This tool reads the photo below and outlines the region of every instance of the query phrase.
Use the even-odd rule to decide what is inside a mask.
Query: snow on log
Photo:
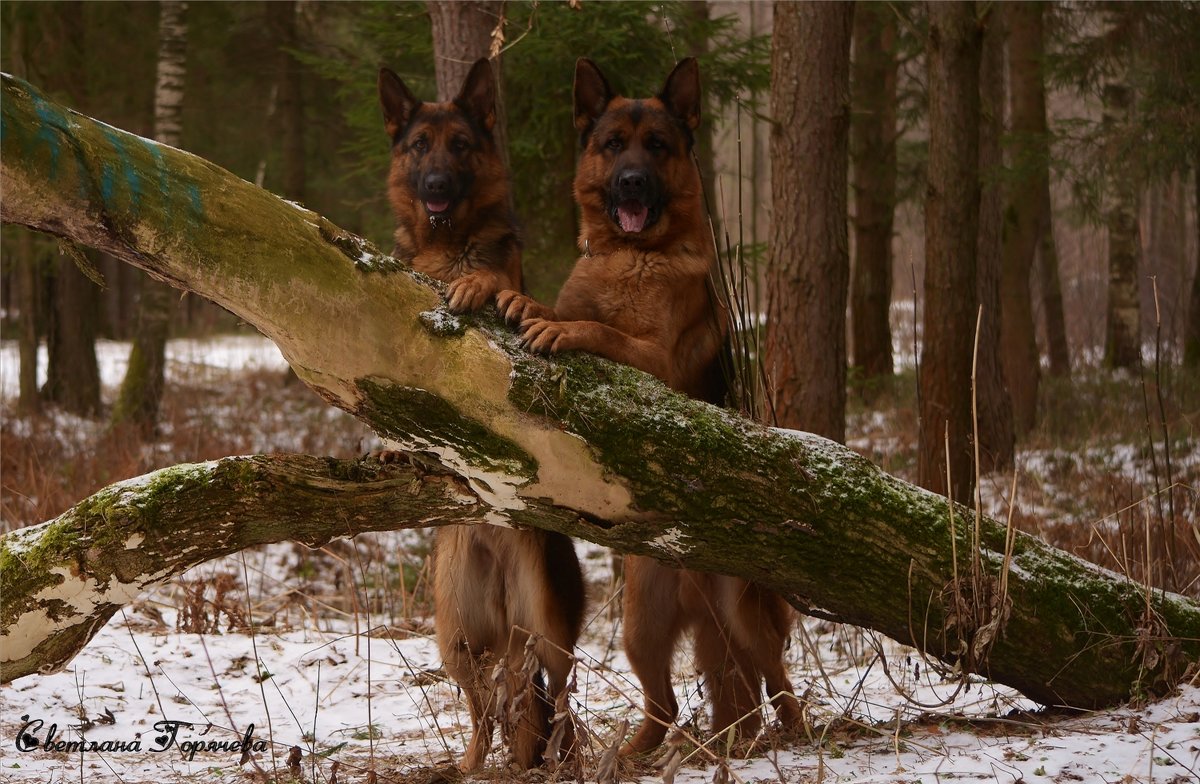
[[[54,104],[25,82],[4,76],[1,218],[108,252],[179,288],[204,296],[238,314],[276,342],[304,383],[456,480],[454,494],[469,497],[470,520],[551,529],[692,568],[739,575],[771,586],[804,611],[875,629],[941,659],[1007,684],[1044,704],[1095,707],[1169,688],[1200,653],[1200,606],[1181,596],[1153,591],[1026,536],[986,518],[976,522],[971,511],[890,476],[844,446],[807,434],[769,429],[674,393],[647,375],[591,356],[531,357],[493,316],[451,317],[430,282],[300,206],[288,203],[195,156],[122,132]],[[142,552],[150,530],[220,530],[226,510],[255,506],[253,485],[222,485],[209,510],[169,505],[170,487],[144,508],[145,531],[111,515],[79,537],[57,537],[65,519],[94,505],[97,495],[48,525],[7,535],[0,544],[0,630],[4,679],[63,666],[104,618],[106,610],[161,577],[151,564],[119,572],[95,559],[113,548]],[[241,535],[185,556],[189,535],[155,540],[153,551],[173,564],[229,552],[270,536],[304,539],[294,524],[312,510],[277,503],[246,516]],[[421,495],[410,505],[386,494],[361,518],[362,530],[405,527],[436,516],[446,498]],[[51,606],[63,617],[93,618],[91,627],[52,622],[39,643],[28,612],[50,616]],[[356,476],[327,488],[329,509],[357,497]],[[108,549],[77,546],[107,541]],[[280,498],[300,489],[282,486]]]

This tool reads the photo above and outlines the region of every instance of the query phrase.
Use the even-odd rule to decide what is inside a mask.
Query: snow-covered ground
[[[429,619],[421,610],[388,605],[357,606],[325,566],[313,573],[298,546],[278,544],[200,567],[183,579],[210,584],[201,613],[220,614],[220,631],[201,634],[178,631],[179,614],[189,612],[188,583],[176,582],[117,614],[63,673],[23,678],[0,689],[0,782],[228,782],[257,769],[286,782],[290,749],[299,747],[302,781],[327,782],[338,782],[391,781],[431,781],[462,752],[470,728],[464,702],[442,673]],[[768,729],[749,753],[688,745],[676,782],[717,782],[726,763],[730,781],[855,782],[1195,782],[1200,761],[1200,690],[1196,682],[1149,706],[1071,716],[1042,713],[1009,689],[976,682],[960,693],[914,652],[855,629],[809,620],[798,624],[788,655],[792,681],[805,702],[809,731],[793,738]],[[592,739],[582,758],[585,778],[594,781],[597,762],[622,721],[639,722],[641,695],[620,646],[619,618],[613,619],[611,557],[602,547],[578,543],[589,586],[589,617],[580,649],[573,706]],[[171,342],[171,365],[193,382],[200,368],[284,367],[276,349],[260,337]],[[417,531],[372,536],[318,557],[354,564],[360,549],[419,567],[429,542]],[[676,657],[676,688],[684,730],[703,738],[705,708],[689,651]],[[103,379],[110,388],[119,382],[127,346],[102,345]],[[0,345],[3,395],[16,394],[15,346]],[[251,590],[234,589],[223,605],[211,591],[224,573]],[[647,764],[622,771],[623,780],[661,781],[663,776]],[[484,777],[506,781],[501,747],[494,750]],[[257,633],[230,632],[231,615],[254,618]],[[55,744],[83,739],[95,750],[75,751]],[[364,583],[376,580],[373,568],[347,572]]]
[[[444,677],[427,619],[395,625],[364,615],[342,620],[322,618],[257,633],[186,634],[175,630],[179,596],[164,592],[117,616],[62,674],[26,677],[0,691],[1,780],[48,782],[196,782],[236,779],[240,769],[284,770],[291,746],[302,749],[302,768],[311,781],[330,781],[332,760],[339,761],[338,781],[364,781],[372,768],[380,781],[416,781],[459,757],[470,727],[464,703]],[[749,758],[728,760],[730,781],[845,782],[1193,782],[1200,753],[1200,689],[1193,686],[1151,706],[1067,717],[1026,713],[1036,707],[1007,689],[976,683],[948,704],[926,710],[955,692],[912,652],[878,640],[887,657],[881,661],[865,633],[809,621],[800,626],[788,655],[795,688],[805,696],[812,737],[785,738],[768,731]],[[580,650],[574,708],[594,739],[584,758],[585,777],[593,780],[596,761],[622,719],[638,722],[639,691],[602,603],[610,559],[599,547],[580,545],[594,599]],[[687,654],[677,659],[677,694],[688,731],[706,725],[696,677]],[[712,782],[721,750],[692,752],[676,782]],[[46,751],[45,744],[82,738],[99,745],[138,742],[141,747],[80,752]],[[274,571],[286,550],[280,547],[247,556],[246,575]],[[505,778],[502,749],[494,751],[486,778]],[[660,781],[662,776],[645,767],[626,771],[629,780]],[[243,764],[235,742],[249,738],[254,759]],[[205,569],[242,571],[240,558]]]
[[[243,335],[204,339],[176,339],[169,341],[168,362],[166,370],[168,383],[184,378],[191,382],[203,378],[205,373],[214,371],[283,369],[288,366],[276,345],[256,333]],[[95,345],[102,386],[114,388],[119,386],[127,368],[130,343],[100,339]],[[19,355],[14,341],[3,341],[0,345],[0,398],[15,398],[19,390]],[[46,346],[42,344],[39,351],[38,368],[38,386],[45,382],[48,362]]]

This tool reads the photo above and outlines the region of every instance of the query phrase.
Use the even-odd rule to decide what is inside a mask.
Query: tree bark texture
[[[47,382],[42,391],[43,398],[79,415],[90,416],[98,413],[101,405],[99,372],[95,349],[99,317],[99,287],[79,269],[79,263],[95,268],[87,250],[72,251],[65,248],[53,261],[48,296],[47,350],[48,355]],[[60,58],[61,89],[76,105],[87,106],[83,10],[81,2],[64,2],[56,6],[55,23],[47,32],[45,42],[51,55]]]
[[[1005,215],[1002,287],[1002,339],[1004,375],[1010,391],[1015,428],[1018,435],[1026,434],[1036,423],[1040,367],[1031,290],[1033,264],[1041,232],[1041,200],[1043,192],[1048,192],[1048,155],[1043,74],[1043,7],[1040,2],[1005,4],[1002,9],[1007,19],[1009,36],[1009,80],[1011,87],[1012,175]]]
[[[970,500],[974,483],[971,401],[972,354],[976,320],[977,262],[980,191],[979,168],[980,108],[979,77],[982,37],[974,2],[929,2],[928,79],[929,103],[929,157],[925,217],[926,250],[924,332],[919,371],[920,414],[918,475],[921,486],[964,502]]]
[[[1053,226],[1052,204],[1049,189],[1049,179],[1047,176],[1045,189],[1039,200],[1039,208],[1041,212],[1039,250],[1042,300],[1045,322],[1050,376],[1067,379],[1071,373],[1070,351],[1067,338],[1057,249]]]
[[[429,0],[427,6],[431,19],[435,61],[435,74],[439,101],[449,101],[457,95],[473,63],[480,58],[490,58],[497,78],[496,122],[492,132],[505,165],[508,165],[506,114],[504,110],[501,62],[499,55],[491,57],[494,41],[493,37],[503,17],[504,3],[500,0]]]
[[[846,374],[846,312],[849,272],[847,216],[850,46],[854,5],[842,2],[816,3],[777,2],[774,7],[771,100],[772,221],[769,241],[766,361],[777,420],[781,425],[808,430],[841,442],[845,437]]]
[[[16,261],[17,306],[19,310],[19,387],[18,410],[26,415],[41,409],[41,399],[37,385],[39,340],[37,315],[40,289],[38,282],[38,261],[32,233],[23,231],[18,239],[18,255]]]
[[[1196,204],[1197,256],[1191,288],[1184,342],[1184,365],[1191,368],[1200,368],[1200,148],[1195,155],[1192,173],[1196,199]]]
[[[20,232],[17,242],[16,271],[14,278],[15,299],[18,316],[19,386],[18,411],[24,415],[40,411],[41,399],[37,384],[38,355],[40,338],[38,320],[40,293],[38,256],[31,232]],[[25,79],[28,73],[28,44],[26,24],[20,15],[14,15],[10,37],[10,51],[14,74]]]
[[[987,16],[982,46],[980,73],[980,126],[979,163],[981,187],[978,245],[977,296],[980,307],[978,347],[975,371],[980,467],[981,472],[989,473],[1012,467],[1015,447],[1012,404],[1003,373],[1001,323],[1001,283],[1003,260],[1003,217],[1004,199],[1001,181],[1003,164],[1001,146],[1004,111],[1004,37],[1003,20],[993,7]]]
[[[1120,157],[1122,153],[1118,144],[1111,141],[1106,151],[1107,161],[1109,200],[1106,217],[1108,237],[1108,280],[1104,361],[1108,368],[1141,368],[1140,303],[1138,279],[1141,251],[1139,215],[1139,189]],[[1129,121],[1133,101],[1128,86],[1118,81],[1109,81],[1102,90],[1103,114],[1102,121],[1106,137],[1114,139],[1122,126]]]
[[[166,346],[176,297],[168,286],[145,276],[141,279],[135,331],[127,368],[111,417],[113,423],[130,425],[145,433],[151,433],[157,425],[160,405],[165,384]],[[159,49],[154,107],[154,137],[157,142],[176,147],[181,146],[187,35],[187,3],[162,0],[159,4]]]
[[[298,46],[296,26],[298,8],[295,0],[279,0],[266,4],[267,21],[272,30],[272,38],[277,47],[278,78],[277,111],[283,156],[281,189],[284,198],[302,203],[306,198],[306,175],[305,123],[302,87],[302,66],[290,51]]]
[[[41,392],[42,398],[80,416],[93,416],[99,413],[101,407],[99,370],[94,347],[98,322],[98,286],[78,268],[76,259],[68,253],[62,253],[56,261],[52,282],[49,288],[50,316],[47,334],[48,358],[47,381]],[[91,265],[87,251],[78,250],[85,264]]]
[[[850,152],[853,168],[855,255],[850,297],[853,365],[869,389],[873,380],[889,380],[894,373],[890,319],[893,262],[892,239],[896,191],[897,92],[896,23],[894,9],[884,4],[860,4],[854,13],[853,112],[851,123]]]
[[[742,576],[777,591],[809,613],[873,628],[948,661],[965,662],[1040,701],[1090,707],[1165,688],[1200,651],[1200,606],[1180,596],[1147,590],[1021,533],[1013,533],[1011,561],[1004,558],[1006,530],[985,517],[975,529],[970,510],[893,478],[848,449],[818,436],[766,427],[673,392],[644,373],[587,355],[532,357],[492,313],[452,317],[428,281],[309,211],[281,200],[195,156],[113,130],[54,105],[26,83],[3,76],[0,218],[95,246],[233,311],[275,341],[302,380],[325,398],[404,446],[413,460],[396,481],[417,499],[407,507],[394,487],[379,488],[353,464],[302,457],[228,461],[175,468],[105,489],[52,522],[0,537],[0,646],[5,678],[62,667],[113,610],[185,562],[279,536],[314,543],[373,527],[466,522],[466,518],[551,529],[688,568]],[[953,554],[969,552],[974,539],[985,582],[965,586]],[[105,172],[117,172],[120,188],[104,189]],[[132,181],[160,183],[155,189],[132,189]]]
[[[702,120],[698,128],[693,131],[695,159],[699,170],[704,191],[704,203],[709,212],[709,217],[713,224],[715,236],[719,238],[722,234],[720,208],[717,196],[713,132],[715,124],[707,113],[709,107],[705,105],[702,109]],[[685,12],[693,16],[696,22],[690,29],[700,31],[706,30],[711,16],[711,11],[708,0],[698,0],[684,4]],[[693,57],[702,58],[707,54],[708,46],[707,36],[696,34],[686,41],[688,52]]]
[[[1046,342],[1050,375],[1058,377],[1070,376],[1070,356],[1066,333],[1057,250],[1055,242],[1049,170],[1051,152],[1045,101],[1045,4],[1040,2],[1017,4],[1005,7],[1010,24],[1017,24],[1019,29],[1010,35],[1010,57],[1014,61],[1020,58],[1020,64],[1013,63],[1010,78],[1014,86],[1014,118],[1016,114],[1017,91],[1016,82],[1020,70],[1022,99],[1022,124],[1029,124],[1027,140],[1032,149],[1018,141],[1017,152],[1032,152],[1027,164],[1034,167],[1037,181],[1038,225],[1037,251],[1040,261],[1040,285],[1046,332]],[[1020,137],[1026,133],[1014,127],[1014,134]]]

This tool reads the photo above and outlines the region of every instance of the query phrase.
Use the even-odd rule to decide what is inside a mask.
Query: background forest
[[[1072,520],[1140,518],[1131,508],[1150,495],[1165,558],[1193,554],[1195,436],[1200,348],[1195,169],[1200,135],[1200,12],[1191,3],[970,5],[957,61],[929,46],[932,28],[956,24],[917,4],[810,5],[725,3],[483,3],[474,23],[422,3],[224,3],[156,4],[13,2],[3,6],[3,66],[78,109],[119,127],[153,136],[163,105],[162,63],[175,62],[167,107],[176,144],[326,216],[387,249],[392,223],[382,187],[389,154],[374,83],[380,65],[392,67],[422,96],[441,95],[434,49],[452,47],[471,26],[500,64],[502,112],[531,293],[550,300],[575,259],[575,213],[569,196],[575,145],[570,123],[570,75],[575,57],[588,54],[629,94],[652,93],[671,64],[687,52],[700,56],[708,110],[697,150],[736,308],[748,328],[746,357],[763,355],[767,394],[744,402],[783,425],[847,439],[889,468],[943,491],[943,426],[950,425],[956,497],[969,498],[976,459],[969,411],[973,364],[978,372],[979,465],[984,475],[1013,466],[1014,447],[1057,450],[1075,460],[1093,438],[1129,444],[1142,464],[1126,483],[1105,474],[1072,491]],[[56,410],[133,426],[135,440],[161,433],[162,345],[167,335],[197,337],[236,330],[235,319],[196,297],[175,298],[126,265],[6,226],[3,235],[2,335],[20,345],[19,411]],[[61,509],[27,486],[18,462],[5,461],[5,526],[45,519]],[[98,341],[134,339],[150,349],[134,354],[120,394],[102,391],[95,350]],[[107,471],[64,494],[64,500],[121,476]],[[41,342],[48,360],[34,376],[34,347]],[[20,452],[6,415],[6,453]],[[981,304],[978,350],[972,345]]]
[[[577,257],[571,185],[577,141],[571,122],[571,76],[577,56],[593,58],[624,94],[652,94],[677,58],[699,56],[707,110],[696,148],[722,258],[718,265],[744,338],[731,363],[745,392],[735,403],[754,417],[843,441],[892,473],[963,501],[979,495],[987,511],[1072,552],[1157,587],[1200,597],[1200,46],[1200,6],[1195,3],[889,3],[599,2],[345,3],[285,0],[235,3],[5,2],[0,8],[0,66],[84,114],[195,153],[388,249],[393,226],[383,185],[390,153],[376,90],[378,68],[391,67],[422,98],[445,96],[458,86],[454,68],[490,53],[501,74],[501,121],[525,242],[526,284],[538,299],[551,300]],[[249,452],[290,451],[353,457],[378,445],[373,433],[312,395],[232,315],[191,295],[181,297],[123,262],[7,225],[0,236],[0,335],[3,339],[3,421],[0,425],[0,532],[47,520],[106,484],[175,463]],[[179,584],[177,629],[205,631],[294,605],[315,616],[371,608],[402,624],[425,613],[424,539],[404,540],[401,556],[365,536],[356,568],[338,547],[262,557],[291,582],[287,597],[244,612],[229,597],[251,580],[215,572]],[[484,50],[451,56],[472,39]]]

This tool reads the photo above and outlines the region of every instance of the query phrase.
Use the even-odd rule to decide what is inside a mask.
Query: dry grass
[[[109,429],[104,422],[77,418],[57,411],[29,418],[17,418],[6,400],[0,429],[0,515],[5,530],[47,520],[108,484],[182,462],[195,462],[248,453],[295,452],[346,457],[361,455],[379,443],[366,426],[344,413],[331,408],[301,383],[275,371],[258,371],[203,377],[168,386],[162,406],[162,420],[157,437],[147,442],[128,429]]]
[[[1163,407],[1158,407],[1159,390],[1151,379],[1112,373],[1084,367],[1071,380],[1043,379],[1038,427],[1018,445],[1018,491],[1013,517],[1016,527],[1093,562],[1153,586],[1200,597],[1200,375],[1167,372],[1161,382]],[[917,424],[914,376],[910,370],[897,376],[894,384],[867,403],[852,397],[847,434],[850,445],[888,471],[910,481],[916,480]],[[1007,518],[1012,474],[984,475],[982,482],[985,510],[1001,520]],[[1169,439],[1170,474],[1166,471]]]
[[[179,463],[205,461],[236,454],[294,452],[349,458],[380,448],[381,442],[363,423],[329,406],[296,379],[277,371],[213,373],[210,369],[168,386],[162,406],[163,417],[156,437],[146,441],[133,429],[109,429],[105,422],[83,419],[60,412],[17,418],[6,401],[0,435],[0,532],[49,520],[108,484]],[[228,627],[312,625],[316,619],[370,614],[404,629],[422,614],[427,601],[424,583],[428,536],[420,530],[358,537],[353,542],[335,541],[315,551],[297,544],[285,550],[266,548],[247,552],[245,561],[201,567],[175,583],[171,604],[180,611],[183,631]],[[247,605],[246,582],[255,598],[252,605]]]

